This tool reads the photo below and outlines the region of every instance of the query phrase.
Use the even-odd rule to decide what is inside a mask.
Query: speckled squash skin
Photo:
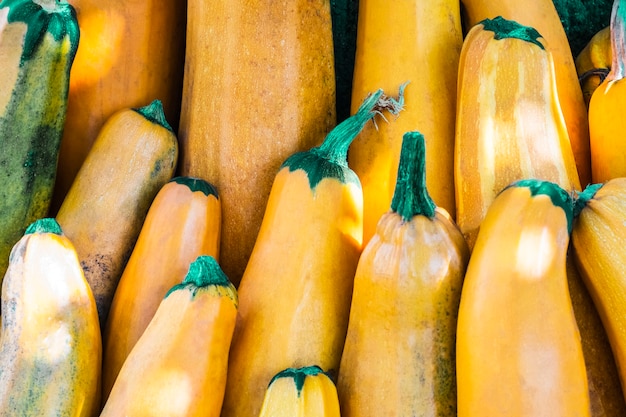
[[[79,417],[97,417],[100,409],[100,374],[102,345],[95,301],[85,278],[74,247],[53,218],[44,218],[33,223],[12,250],[9,266],[2,287],[2,325],[0,337],[0,417],[49,417],[66,416]]]

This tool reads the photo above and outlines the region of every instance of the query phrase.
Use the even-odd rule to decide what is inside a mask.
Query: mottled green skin
[[[303,388],[306,377],[311,376],[315,376],[319,374],[324,374],[330,378],[330,376],[325,372],[317,365],[298,368],[288,368],[280,372],[273,377],[270,381],[269,386],[276,380],[280,378],[292,378],[296,387],[298,397],[299,397]]]
[[[79,30],[74,9],[64,1],[54,2],[55,10],[47,10],[29,0],[2,0],[0,4],[0,9],[9,8],[8,19],[11,25],[26,23],[27,27],[24,45],[14,46],[22,49],[20,67],[16,84],[9,86],[0,84],[0,88],[12,88],[12,94],[5,112],[0,115],[0,138],[2,145],[0,156],[0,278],[4,276],[7,267],[10,250],[23,234],[28,225],[47,214],[55,180],[59,148],[65,120],[69,83],[69,74],[79,41]],[[69,48],[61,45],[69,39]]]
[[[484,29],[490,31],[494,32],[494,39],[498,40],[511,38],[523,40],[534,44],[538,46],[542,49],[545,49],[543,45],[538,39],[542,37],[537,30],[531,27],[522,25],[515,21],[506,19],[500,16],[490,19],[485,19],[478,23],[483,25]]]

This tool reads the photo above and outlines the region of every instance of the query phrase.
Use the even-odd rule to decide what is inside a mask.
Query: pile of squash
[[[621,79],[626,73],[626,0],[613,0],[610,20],[575,58],[552,0],[530,0],[521,8],[515,0],[446,0],[387,2],[377,0],[209,1],[120,3],[85,0],[0,0],[0,232],[0,416],[212,416],[216,417],[511,416],[626,416],[626,148],[620,136],[626,130]]]

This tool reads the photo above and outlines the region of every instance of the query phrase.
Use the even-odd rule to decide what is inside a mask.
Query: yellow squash
[[[455,178],[457,213],[456,221],[472,249],[478,230],[488,208],[498,193],[513,181],[529,178],[535,178],[555,182],[567,190],[581,189],[574,158],[556,91],[551,53],[545,49],[544,40],[535,29],[500,17],[483,20],[471,29],[464,41],[459,71],[455,152]]]
[[[113,115],[103,127],[57,214],[56,218],[66,234],[74,244],[97,304],[101,326],[103,330],[116,287],[138,236],[150,205],[158,192],[172,177],[176,166],[178,147],[176,137],[164,117],[163,109],[159,101],[155,100],[149,105],[136,109],[123,109]]]
[[[589,104],[589,117],[592,177],[593,183],[601,183],[614,178],[626,176],[626,143],[623,138],[626,127],[626,82],[624,78],[626,74],[626,0],[615,0],[612,9],[610,27],[612,61],[610,71],[600,85],[595,89]]]
[[[159,191],[151,205],[131,254],[118,283],[103,333],[103,399],[105,400],[125,359],[149,323],[163,298],[170,288],[183,280],[191,262],[201,255],[209,255],[218,259],[221,224],[221,209],[217,191],[212,185],[201,179],[189,177],[176,177],[170,181]]]
[[[585,101],[588,107],[592,95],[595,90],[606,77],[611,67],[612,57],[610,35],[610,26],[606,26],[595,34],[576,57],[575,64]]]
[[[626,224],[624,220],[626,216],[626,178],[622,177],[610,180],[605,183],[590,185],[577,197],[577,213],[572,234],[573,255],[582,278],[592,298],[606,331],[615,359],[622,384],[622,391],[626,398],[626,389],[623,384],[626,379],[626,314],[624,310],[626,305]]]
[[[208,181],[219,189],[223,211],[223,221],[220,263],[228,277],[238,286],[257,236],[274,177],[282,162],[292,154],[317,145],[336,123],[336,94],[330,2],[326,0],[189,0],[185,69],[179,136],[181,144],[180,174],[198,177]]]
[[[341,360],[337,385],[343,417],[396,417],[422,415],[437,416],[456,416],[455,346],[457,315],[463,279],[469,256],[469,250],[461,232],[444,209],[437,207],[429,195],[426,185],[426,166],[424,138],[418,131],[404,134],[395,191],[390,210],[381,217],[376,232],[361,254],[356,272],[347,333]]]
[[[348,166],[346,156],[350,143],[366,124],[384,109],[383,105],[394,104],[379,90],[366,99],[357,113],[343,121],[328,134],[321,145],[288,157],[275,177],[259,234],[238,290],[240,302],[238,319],[230,353],[227,386],[222,417],[245,417],[258,415],[269,379],[282,370],[316,364],[336,378],[348,322],[353,279],[362,245],[362,192],[358,178]]]
[[[102,345],[95,301],[85,278],[72,242],[64,235],[57,222],[51,218],[43,218],[30,225],[23,236],[14,246],[2,288],[2,326],[0,336],[0,417],[54,417],[59,416],[98,417],[100,409],[100,374]]]
[[[331,378],[319,366],[307,366],[295,369],[289,368],[279,372],[271,380],[266,391],[259,417],[340,417],[340,410],[336,387]]]
[[[559,101],[567,128],[568,136],[571,143],[581,184],[585,187],[591,180],[589,137],[589,129],[586,106],[578,79],[574,60],[565,31],[554,4],[553,0],[529,0],[522,3],[518,0],[461,0],[465,26],[469,30],[479,22],[485,19],[492,19],[499,16],[536,29],[545,40],[545,48],[553,55],[556,87]]]
[[[427,161],[427,183],[434,201],[455,217],[453,156],[454,152],[454,130],[457,74],[462,37],[460,2],[451,0],[432,0],[428,1],[402,0],[391,3],[385,0],[359,0],[357,38],[352,91],[352,112],[356,110],[366,95],[377,88],[391,91],[406,83],[405,98],[409,103],[394,123],[367,126],[350,148],[349,163],[361,180],[364,199],[364,245],[375,233],[378,220],[389,208],[394,192],[403,134],[411,130],[419,130],[427,138],[426,147],[430,157]]]
[[[187,274],[182,282],[172,287],[160,304],[153,318],[124,363],[99,417],[219,417],[224,394],[227,373],[228,353],[237,315],[237,291],[212,256],[202,255],[191,264]]]
[[[586,371],[581,341],[570,298],[566,270],[566,258],[573,218],[573,204],[569,193],[554,183],[531,179],[513,183],[498,195],[486,214],[467,268],[458,315],[457,348],[458,417],[573,417],[590,416],[590,403]]]

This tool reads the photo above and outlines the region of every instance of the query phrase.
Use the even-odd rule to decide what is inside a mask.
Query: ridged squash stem
[[[270,381],[269,386],[276,380],[280,378],[292,378],[294,381],[299,396],[303,388],[306,377],[311,376],[315,376],[319,374],[326,374],[330,379],[330,376],[326,373],[317,365],[312,365],[299,368],[288,368],[276,374]]]
[[[165,296],[166,299],[173,291],[187,290],[191,293],[193,299],[199,291],[214,291],[227,296],[233,301],[236,307],[238,306],[237,294],[234,286],[225,274],[214,257],[207,255],[201,255],[195,261],[190,264],[189,270],[183,281],[170,289]]]
[[[612,8],[610,26],[610,34],[612,57],[612,61],[611,68],[607,77],[609,80],[616,81],[622,79],[626,74],[626,0],[615,0]]]
[[[134,110],[143,116],[148,120],[154,123],[162,126],[168,130],[174,133],[172,127],[167,121],[165,115],[163,106],[161,100],[155,99],[149,104],[143,107],[132,109]]]
[[[53,218],[43,218],[37,220],[29,225],[26,229],[24,235],[30,234],[41,233],[50,233],[58,235],[62,235],[63,233],[60,226],[57,221]]]
[[[573,215],[575,219],[580,213],[591,199],[594,197],[597,192],[605,184],[601,183],[596,183],[594,184],[590,184],[581,192],[577,192],[574,200],[574,204]]]
[[[435,210],[436,206],[428,192],[426,184],[426,162],[425,155],[426,149],[423,135],[419,132],[414,131],[403,134],[403,138],[395,190],[391,205],[391,210],[399,214],[407,222],[417,215],[422,215],[432,219],[435,215]]]
[[[210,183],[202,179],[188,176],[178,176],[173,178],[168,182],[173,182],[179,184],[187,186],[192,192],[200,192],[207,196],[211,195],[219,198],[218,192],[216,188]]]
[[[523,25],[513,20],[506,19],[500,16],[498,16],[492,19],[485,19],[480,22],[486,30],[494,32],[494,39],[498,40],[510,38],[523,40],[534,44],[545,50],[543,44],[538,40],[541,36],[537,30],[531,27]]]

